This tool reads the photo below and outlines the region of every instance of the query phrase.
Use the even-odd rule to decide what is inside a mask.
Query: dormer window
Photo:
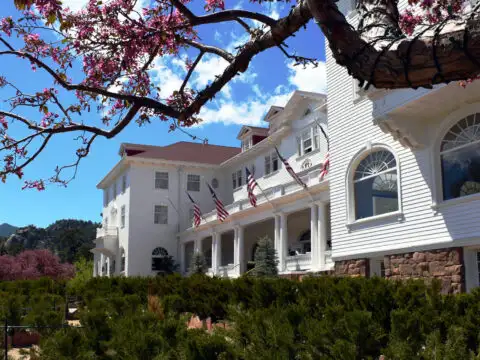
[[[246,151],[252,147],[252,137],[248,137],[242,141],[242,151]]]
[[[310,153],[315,150],[319,149],[320,145],[319,132],[318,126],[314,126],[307,129],[302,132],[301,136],[297,137],[297,151],[299,156],[302,156],[306,154]]]

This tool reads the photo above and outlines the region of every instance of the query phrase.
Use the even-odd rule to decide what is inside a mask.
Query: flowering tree
[[[191,0],[153,0],[141,12],[136,9],[137,0],[90,0],[83,10],[75,12],[63,7],[60,0],[12,0],[23,13],[21,18],[6,17],[0,20],[0,58],[13,57],[30,64],[32,69],[45,73],[52,80],[33,93],[27,93],[1,73],[0,84],[4,93],[9,91],[10,111],[0,110],[0,177],[5,181],[10,174],[22,178],[24,168],[37,158],[56,134],[77,133],[80,144],[76,153],[76,161],[71,164],[57,167],[53,176],[46,180],[26,181],[25,187],[43,190],[46,182],[66,183],[72,178],[61,174],[68,168],[75,173],[81,159],[88,155],[93,142],[99,137],[113,138],[132,122],[142,125],[154,120],[171,121],[171,130],[190,126],[199,122],[198,113],[230,80],[247,69],[254,56],[270,48],[277,47],[288,57],[303,65],[317,61],[288,53],[285,41],[313,19],[323,31],[336,60],[367,88],[372,85],[378,88],[431,87],[433,84],[475,78],[480,70],[480,37],[477,7],[468,10],[463,0],[409,0],[409,7],[400,15],[396,0],[358,0],[357,5],[361,20],[358,28],[354,29],[338,9],[335,0],[297,0],[288,15],[278,20],[261,13],[238,9],[225,9],[224,0],[204,0],[204,14],[193,13]],[[187,73],[180,87],[165,99],[160,98],[160,91],[148,72],[156,59],[166,56],[177,56],[188,48],[190,56],[195,51],[195,56],[186,60]],[[250,39],[231,53],[222,48],[201,42],[197,34],[198,26],[232,21],[250,34]],[[205,54],[221,57],[230,64],[203,89],[189,88],[189,79]],[[96,124],[85,120],[84,114],[93,108],[103,114],[101,124]],[[72,71],[79,64],[83,77],[74,82]],[[38,116],[25,115],[24,109],[38,111]],[[13,125],[23,127],[28,132],[12,130]]]
[[[28,280],[37,279],[43,277],[49,277],[55,279],[68,279],[73,277],[75,272],[72,264],[61,264],[59,258],[47,250],[27,250],[15,256],[4,255],[0,257],[0,281],[13,280]]]

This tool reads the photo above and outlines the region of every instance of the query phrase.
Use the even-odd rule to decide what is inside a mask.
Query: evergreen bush
[[[267,236],[258,239],[257,246],[254,256],[255,266],[252,272],[253,275],[259,277],[274,277],[278,275],[278,257],[273,243],[271,239]]]
[[[207,271],[207,265],[204,256],[202,252],[197,251],[193,254],[192,258],[191,263],[189,267],[189,272],[188,270],[189,275],[198,274],[205,274]]]

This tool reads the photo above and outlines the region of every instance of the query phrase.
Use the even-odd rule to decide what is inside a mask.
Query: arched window
[[[398,172],[396,160],[393,154],[389,151],[385,149],[376,149],[371,152],[360,161],[353,174],[353,185],[354,201],[355,219],[361,219],[397,211],[399,210],[398,191]]]
[[[163,270],[163,266],[165,261],[168,256],[168,252],[165,248],[161,247],[158,247],[153,250],[152,255],[152,271],[159,271]]]
[[[441,167],[443,190],[443,199],[447,200],[464,196],[480,193],[480,112],[464,118],[451,127],[442,140],[440,148]]]

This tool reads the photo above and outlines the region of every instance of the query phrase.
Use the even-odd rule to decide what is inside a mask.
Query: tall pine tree
[[[257,245],[258,245],[254,256],[255,263],[255,267],[252,271],[253,275],[257,276],[266,277],[278,276],[278,271],[277,267],[278,263],[278,259],[277,254],[272,241],[268,236],[259,239]]]
[[[197,251],[193,254],[192,258],[188,273],[190,274],[188,275],[199,274],[205,274],[207,270],[207,266],[203,253]]]

